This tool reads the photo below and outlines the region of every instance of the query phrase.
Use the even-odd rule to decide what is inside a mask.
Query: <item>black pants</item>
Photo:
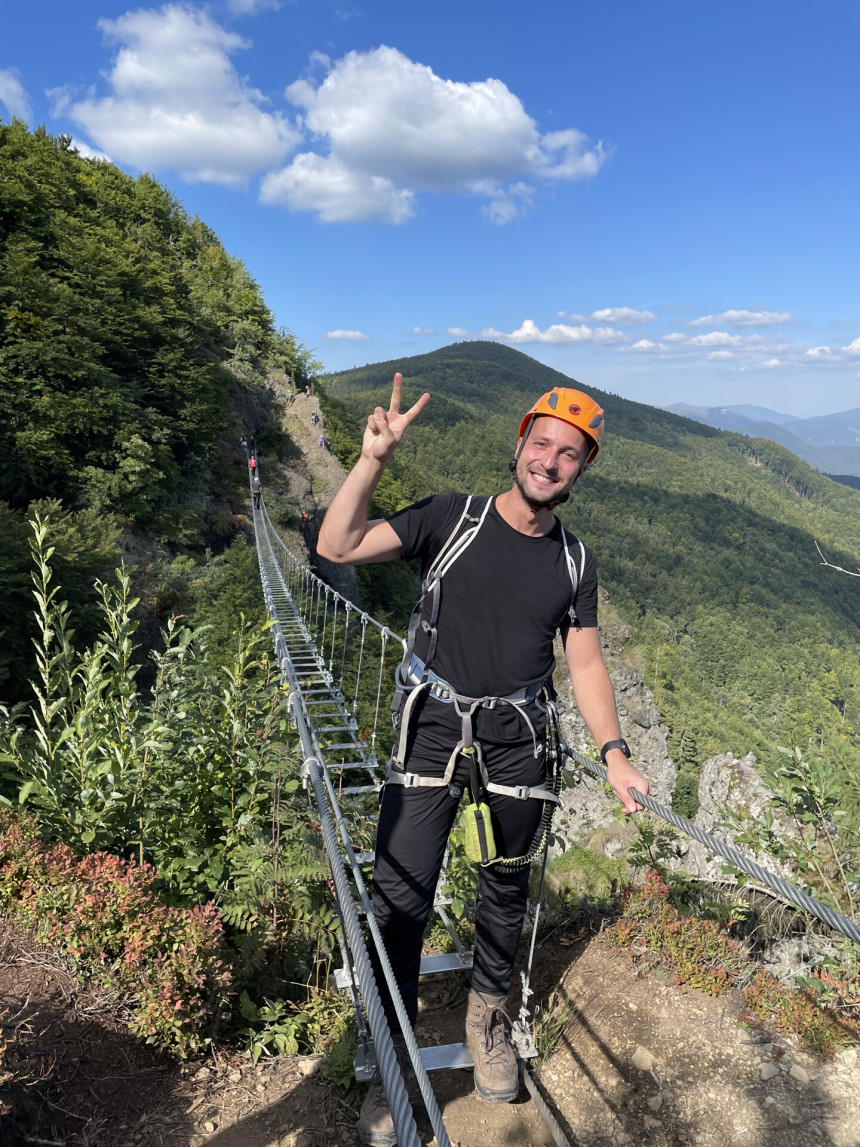
[[[416,1021],[421,945],[445,850],[460,800],[446,787],[407,787],[392,784],[385,787],[381,803],[375,855],[373,909],[412,1025]],[[503,995],[509,991],[527,903],[529,872],[528,866],[508,873],[492,865],[480,868],[476,908],[476,931],[472,984],[476,991]],[[533,738],[522,716],[510,707],[477,711],[474,719],[475,739],[480,742],[491,781],[507,785],[540,785],[544,779],[543,713],[534,703],[525,709],[536,730],[540,751],[536,758]],[[408,744],[407,771],[441,778],[460,735],[460,722],[450,706],[430,697],[418,707]],[[523,855],[532,843],[544,807],[538,799],[519,800],[487,792],[498,855],[509,859]],[[395,1026],[393,1008],[377,965],[377,978],[389,1023]],[[452,783],[462,789],[468,781],[468,766],[461,756]]]

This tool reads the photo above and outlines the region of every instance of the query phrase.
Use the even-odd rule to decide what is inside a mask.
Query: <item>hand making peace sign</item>
[[[394,377],[392,394],[388,412],[379,406],[369,415],[362,445],[362,455],[385,464],[393,453],[407,428],[424,407],[431,397],[425,392],[411,408],[404,413],[400,413],[400,407],[402,388],[402,374],[396,373]]]

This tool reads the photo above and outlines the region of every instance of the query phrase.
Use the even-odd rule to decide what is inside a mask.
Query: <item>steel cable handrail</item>
[[[856,943],[860,943],[860,928],[854,921],[817,900],[779,876],[765,868],[732,846],[708,833],[695,824],[654,799],[632,788],[629,791],[636,801],[666,821],[703,844],[739,869],[789,900],[799,908],[811,914]],[[598,779],[607,781],[607,770],[601,764],[566,746],[562,752]]]

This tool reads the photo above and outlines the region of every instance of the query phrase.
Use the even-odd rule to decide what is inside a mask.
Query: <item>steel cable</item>
[[[765,868],[730,845],[714,837],[690,821],[654,799],[631,788],[630,792],[636,801],[725,859],[739,869],[786,898],[798,907],[814,916],[856,943],[860,943],[860,926],[847,917],[823,904],[789,882]],[[600,780],[607,781],[607,771],[605,767],[565,745],[563,752],[580,766]]]

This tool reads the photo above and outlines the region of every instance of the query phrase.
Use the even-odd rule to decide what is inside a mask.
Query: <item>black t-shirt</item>
[[[430,668],[462,693],[469,696],[504,695],[549,677],[554,670],[553,642],[556,632],[567,624],[572,590],[559,521],[548,535],[536,538],[518,532],[502,518],[493,502],[476,537],[442,578],[437,647]],[[459,521],[467,496],[451,493],[424,499],[387,519],[402,543],[404,558],[420,558],[423,576]],[[578,623],[584,627],[597,626],[597,574],[593,553],[585,546],[585,570],[574,602]],[[419,628],[414,652],[424,661],[430,638]],[[570,550],[578,569],[580,557],[579,546],[574,542]],[[430,601],[429,593],[424,608],[427,617]]]

